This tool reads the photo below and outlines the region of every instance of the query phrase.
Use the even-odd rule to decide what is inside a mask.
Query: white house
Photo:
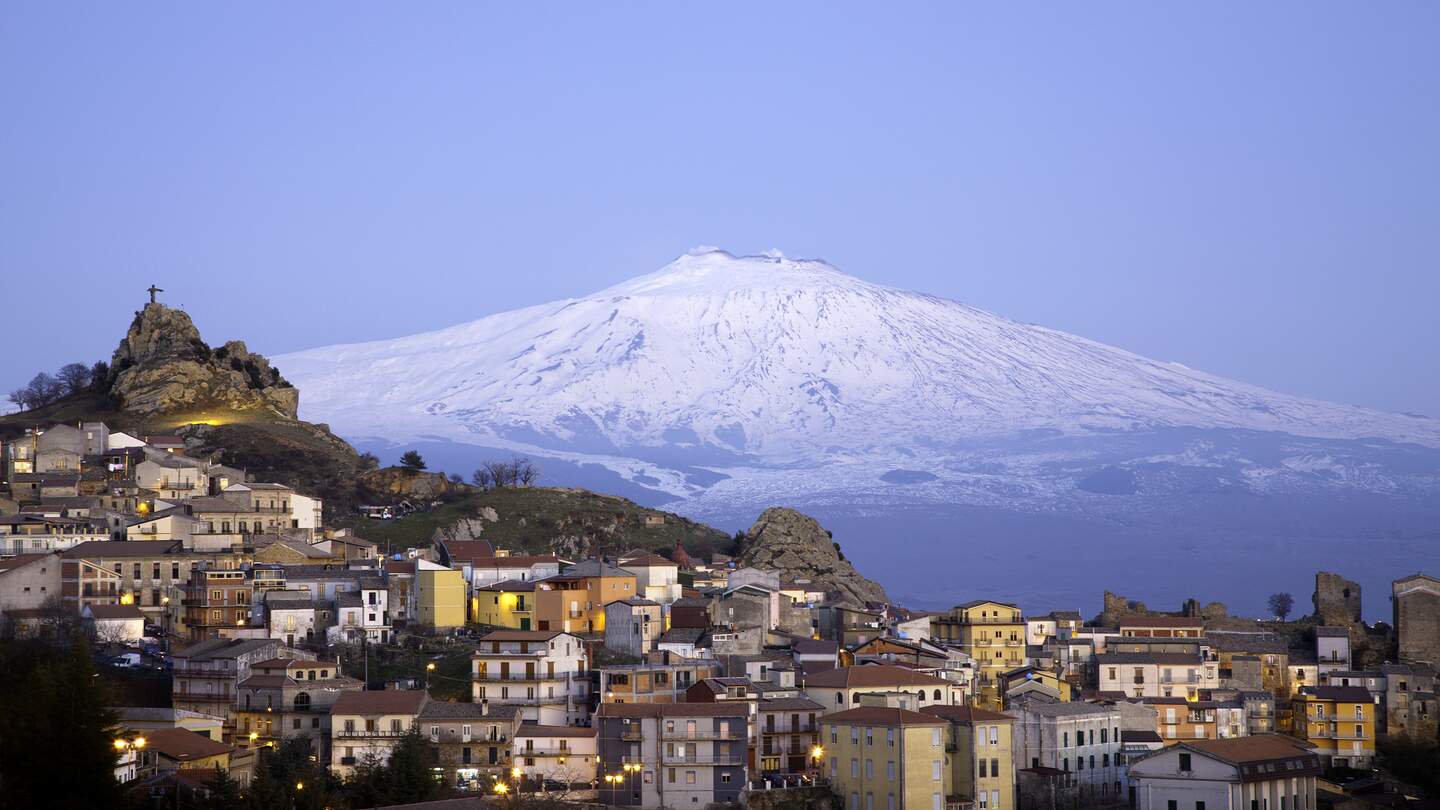
[[[682,588],[678,579],[678,564],[654,554],[644,554],[621,559],[618,567],[636,576],[636,592],[639,597],[664,605],[670,604],[682,597]]]
[[[323,529],[323,499],[294,492],[290,497],[291,524],[293,528],[317,532]]]
[[[1137,810],[1223,810],[1227,808],[1269,808],[1275,810],[1316,810],[1316,777],[1321,771],[1319,757],[1299,740],[1282,735],[1266,734],[1229,739],[1183,742],[1139,757],[1129,763],[1133,807]]]
[[[498,630],[481,638],[472,657],[472,702],[519,706],[522,719],[545,725],[578,725],[589,719],[589,690],[588,659],[582,639],[571,634],[557,631]]]
[[[595,779],[597,763],[597,729],[592,727],[548,726],[525,722],[520,725],[513,738],[511,751],[513,767],[518,768],[527,780],[543,779],[569,783],[588,783]]]
[[[82,610],[82,616],[90,626],[97,641],[104,643],[119,643],[126,644],[139,643],[144,635],[144,615],[135,604],[121,605],[97,605],[87,604]]]

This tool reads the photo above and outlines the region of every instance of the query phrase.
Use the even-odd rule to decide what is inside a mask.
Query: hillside
[[[623,498],[578,489],[533,487],[505,487],[466,495],[431,512],[414,514],[391,521],[352,521],[357,533],[390,548],[428,544],[435,533],[463,519],[478,519],[483,525],[481,536],[497,547],[533,553],[553,553],[575,558],[600,554],[615,555],[633,548],[651,549],[667,557],[679,542],[696,558],[707,558],[714,553],[732,554],[736,547],[735,539],[727,533],[667,512],[643,507]],[[660,525],[647,525],[647,518],[660,521]]]

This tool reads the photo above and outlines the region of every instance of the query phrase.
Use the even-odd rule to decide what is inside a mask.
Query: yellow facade
[[[523,590],[508,590],[502,587],[492,586],[476,590],[471,601],[471,616],[474,623],[508,629],[529,630],[533,629],[533,616],[535,604],[533,585]]]
[[[952,796],[951,769],[946,767],[947,721],[929,715],[890,707],[863,706],[858,708],[826,715],[820,719],[821,727],[820,759],[825,763],[824,769],[846,807],[904,810],[926,810],[949,803]]]
[[[442,569],[421,569],[416,572],[417,596],[417,617],[420,623],[439,628],[461,627],[465,624],[466,610],[466,587],[462,571]]]
[[[633,575],[570,577],[562,576],[547,579],[536,589],[534,615],[537,630],[556,630],[573,633],[603,633],[605,628],[604,604],[636,596],[636,579]]]
[[[1318,687],[1303,691],[1295,697],[1293,707],[1293,734],[1311,744],[1319,755],[1331,764],[1362,768],[1369,767],[1375,755],[1375,723],[1378,707],[1363,687]]]
[[[1001,674],[1025,664],[1026,625],[1021,610],[1015,605],[982,599],[952,608],[948,616],[932,618],[932,630],[937,640],[956,643],[974,659],[979,669],[977,696],[982,705],[998,708],[1001,704],[999,686]]]
[[[962,798],[972,801],[976,810],[1015,810],[1015,777],[1011,746],[1013,718],[1005,714],[972,707],[927,707],[924,712],[948,721],[947,757],[952,790]]]

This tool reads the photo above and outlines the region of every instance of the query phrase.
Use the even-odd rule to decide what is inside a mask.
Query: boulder
[[[834,600],[860,606],[867,602],[889,603],[889,599],[882,586],[861,576],[849,561],[844,559],[832,537],[816,520],[792,509],[776,507],[765,510],[745,534],[736,563],[743,567],[753,567],[779,573],[782,580],[809,579]]]

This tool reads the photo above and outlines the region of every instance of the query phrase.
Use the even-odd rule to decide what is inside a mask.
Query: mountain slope
[[[306,394],[302,413],[384,457],[402,446],[418,446],[435,466],[467,473],[482,458],[517,452],[539,459],[547,482],[616,492],[733,530],[748,526],[764,508],[781,504],[801,509],[830,526],[863,571],[875,571],[892,595],[923,601],[954,585],[956,569],[990,582],[1006,561],[974,554],[975,543],[1049,543],[1040,560],[1083,547],[1145,557],[1150,543],[1180,538],[1197,555],[1209,544],[1278,554],[1333,531],[1338,567],[1350,553],[1359,565],[1376,566],[1381,555],[1358,536],[1439,542],[1440,421],[1293,397],[1138,355],[1044,327],[1022,324],[959,303],[863,282],[821,262],[709,251],[685,256],[656,272],[587,296],[508,312],[438,331],[394,340],[314,349],[276,358]],[[1184,567],[1156,558],[1152,582],[1184,599]],[[1051,598],[1077,586],[1058,571],[1023,584]],[[918,546],[929,555],[899,565]],[[1147,597],[1161,603],[1172,594],[1162,590]]]

